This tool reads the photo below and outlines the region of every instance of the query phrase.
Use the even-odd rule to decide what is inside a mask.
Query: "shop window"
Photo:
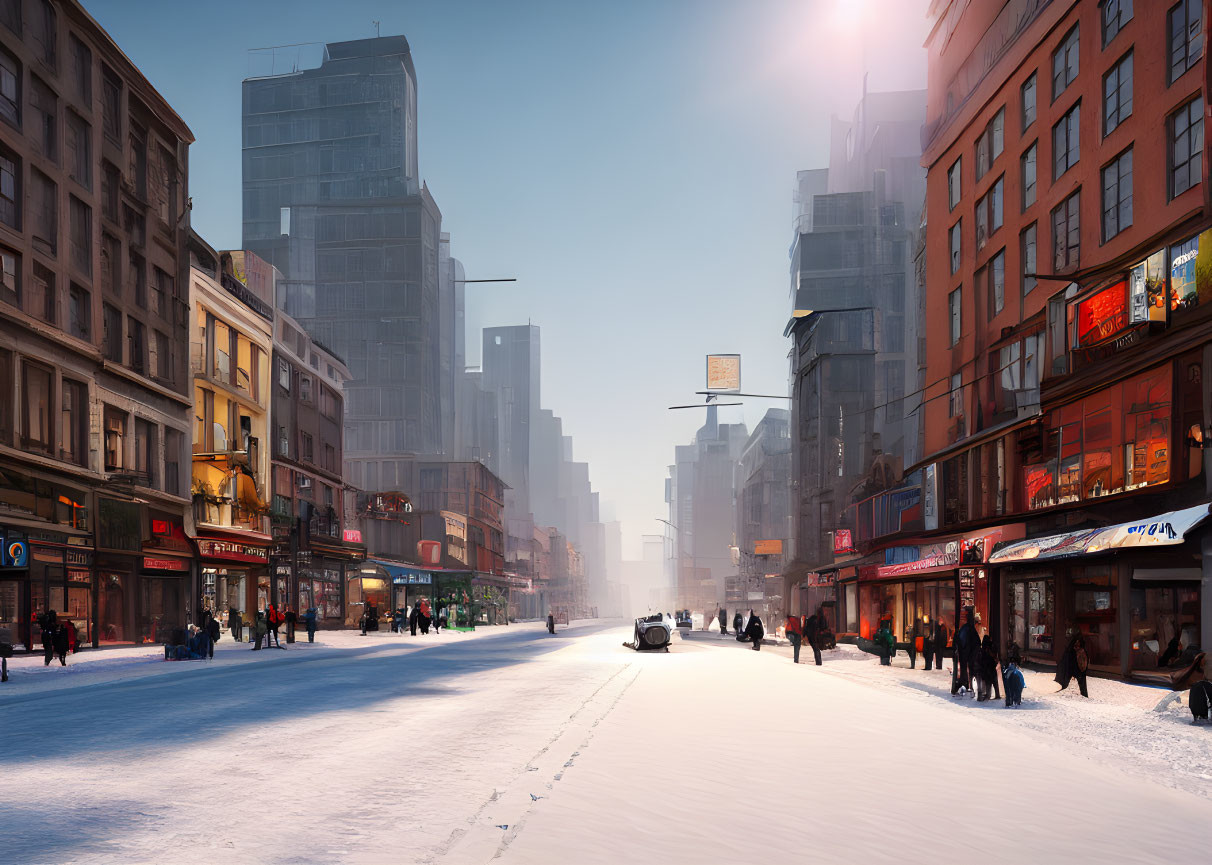
[[[64,378],[61,384],[62,391],[60,425],[60,459],[80,465],[87,465],[87,437],[88,423],[87,400],[87,384]]]
[[[128,596],[131,578],[129,574],[117,572],[103,571],[99,573],[98,600],[98,637],[101,645],[121,644],[130,642],[127,623],[127,618],[132,599]]]
[[[1169,59],[1169,82],[1173,83],[1198,62],[1202,55],[1202,0],[1181,0],[1168,11]]]
[[[1026,652],[1052,657],[1055,631],[1054,584],[1053,579],[1032,579],[1010,582],[1011,640],[1016,643]]]
[[[969,502],[970,496],[968,474],[969,453],[964,453],[945,461],[942,465],[943,483],[943,525],[952,525],[966,523],[970,519],[969,510]]]
[[[1130,594],[1131,648],[1131,666],[1135,670],[1172,669],[1189,665],[1200,646],[1201,636],[1200,590],[1198,581],[1157,584],[1134,580]]]
[[[1134,324],[1150,321],[1164,323],[1166,319],[1166,249],[1157,251],[1131,269],[1129,276],[1129,292],[1130,322]],[[1208,281],[1208,288],[1212,290],[1212,281]]]
[[[1080,160],[1080,101],[1056,123],[1052,129],[1053,151],[1053,181],[1057,180]]]
[[[1037,74],[1033,72],[1021,87],[1021,100],[1022,104],[1021,119],[1021,128],[1024,133],[1034,123],[1037,115]]]
[[[1102,230],[1104,242],[1112,238],[1133,223],[1132,166],[1133,150],[1130,148],[1102,170]]]
[[[1168,123],[1169,130],[1170,198],[1175,197],[1200,183],[1202,178],[1203,133],[1203,98],[1198,98],[1183,106],[1170,116]]]
[[[1073,613],[1072,628],[1083,635],[1090,663],[1094,665],[1119,666],[1117,602],[1117,582],[1114,566],[1110,565],[1094,566],[1074,566],[1070,573],[1070,581],[1073,588]]]
[[[1133,55],[1130,51],[1103,78],[1103,113],[1104,135],[1108,135],[1132,113],[1133,89]]]
[[[49,455],[52,451],[53,443],[51,408],[53,374],[51,370],[26,361],[23,365],[22,392],[23,409],[22,416],[22,448],[28,450]]]
[[[1175,319],[1180,318],[1188,311],[1200,306],[1212,305],[1212,231],[1208,231],[1196,237],[1170,247],[1170,312]]]
[[[1087,499],[1095,498],[1118,491],[1112,475],[1112,420],[1110,406],[1086,415],[1083,425],[1083,454],[1082,475],[1083,497]]]

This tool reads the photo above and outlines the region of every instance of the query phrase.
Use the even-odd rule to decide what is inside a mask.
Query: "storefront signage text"
[[[837,529],[834,533],[834,540],[833,549],[835,554],[850,552],[854,550],[851,530],[847,529]]]
[[[345,529],[343,532],[343,541],[349,543],[362,543],[362,534],[360,530],[352,529]]]
[[[189,564],[187,561],[180,559],[144,557],[143,562],[143,570],[189,571]]]
[[[268,549],[226,541],[198,540],[199,553],[206,557],[221,558],[262,563],[268,563]]]

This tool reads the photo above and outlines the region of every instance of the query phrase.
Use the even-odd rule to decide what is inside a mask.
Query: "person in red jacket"
[[[793,662],[798,664],[802,640],[802,630],[800,616],[792,615],[788,615],[785,626],[786,635],[793,648]]]

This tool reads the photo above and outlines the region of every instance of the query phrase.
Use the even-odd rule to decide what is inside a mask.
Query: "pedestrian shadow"
[[[568,643],[551,640],[547,633],[521,630],[402,653],[390,644],[321,653],[278,653],[257,663],[221,665],[210,661],[184,675],[159,675],[38,692],[6,702],[0,766],[19,766],[45,760],[114,755],[187,747],[251,727],[271,727],[276,722],[334,712],[354,712],[397,699],[455,695],[464,691],[459,682],[464,676],[504,670],[536,660]],[[88,724],[62,725],[49,734],[44,719],[75,717],[84,713]]]
[[[951,695],[949,678],[948,684],[944,688],[924,682],[902,681],[898,683],[906,688],[938,697],[946,698],[948,702],[958,705],[970,705],[974,708],[984,710],[991,709],[1038,710],[1052,710],[1051,706],[1038,701],[1024,699],[1021,705],[1014,707],[1005,707],[1003,699],[994,698],[981,702],[966,695],[962,696]]]

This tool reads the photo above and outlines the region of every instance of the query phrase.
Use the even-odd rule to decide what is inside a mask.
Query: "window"
[[[290,236],[290,216],[291,214],[290,207],[280,207],[280,234],[283,236]]]
[[[949,294],[950,343],[953,347],[960,339],[962,327],[962,288],[957,288]]]
[[[978,251],[984,247],[989,237],[1003,225],[1003,201],[1004,177],[1000,177],[986,194],[976,204],[976,246]]]
[[[104,217],[117,223],[119,219],[119,192],[120,176],[117,168],[106,160],[102,165],[102,193],[101,197],[102,211]]]
[[[1107,46],[1133,16],[1133,5],[1132,0],[1104,0],[1102,11],[1102,29],[1103,47]]]
[[[116,74],[103,65],[102,70],[102,109],[103,131],[106,137],[116,144],[120,144],[122,132],[122,86]]]
[[[1022,123],[1022,128],[1024,132],[1034,123],[1037,113],[1037,73],[1033,73],[1021,87],[1022,109],[1021,117]]]
[[[291,368],[287,361],[280,359],[279,366],[279,384],[285,391],[289,392],[291,384]]]
[[[74,34],[70,34],[70,43],[72,58],[72,76],[77,98],[82,105],[90,109],[93,101],[91,83],[92,60],[90,49]]]
[[[1004,248],[991,258],[987,267],[990,319],[1003,310],[1005,298],[1005,253]]]
[[[1004,151],[1004,108],[993,117],[982,133],[976,144],[976,178],[978,182],[990,169],[994,160]]]
[[[1102,233],[1104,242],[1111,239],[1124,229],[1132,225],[1132,158],[1133,152],[1130,148],[1102,170]]]
[[[120,311],[114,307],[104,303],[103,308],[103,353],[106,359],[120,364],[123,359],[123,341],[122,315]]]
[[[1079,262],[1080,240],[1080,218],[1079,214],[1080,191],[1070,196],[1056,208],[1052,212],[1054,268],[1057,272],[1077,267]]]
[[[132,251],[128,258],[128,278],[130,290],[130,296],[134,303],[139,309],[146,310],[148,305],[146,270],[145,260],[139,255]]]
[[[67,166],[71,178],[85,188],[91,190],[91,170],[92,166],[91,145],[91,131],[89,125],[74,112],[68,111],[66,115],[66,126],[67,130],[66,141]]]
[[[148,370],[147,360],[148,356],[148,348],[145,324],[133,317],[128,317],[128,324],[131,352],[129,362],[130,369],[141,374],[147,374]]]
[[[1033,223],[1020,233],[1020,258],[1022,278],[1022,292],[1024,296],[1036,287],[1037,279],[1035,275],[1037,271],[1037,224]]]
[[[997,357],[998,366],[994,373],[997,412],[1015,411],[1017,407],[1017,393],[1022,390],[1021,347],[1017,341],[999,349]]]
[[[212,372],[212,377],[222,382],[231,384],[231,365],[230,361],[231,345],[231,331],[227,324],[218,320],[214,320],[214,362]]]
[[[137,417],[134,424],[135,471],[145,476],[147,487],[156,488],[155,469],[155,454],[157,434],[157,426]]]
[[[155,341],[154,345],[156,358],[155,369],[155,377],[163,382],[172,384],[175,380],[175,355],[171,338],[166,334],[160,331],[156,331],[154,337]]]
[[[320,410],[322,415],[331,419],[335,419],[335,401],[333,393],[329,388],[320,385],[319,389],[320,401]]]
[[[58,227],[57,204],[57,186],[47,177],[34,168],[30,173],[31,189],[30,198],[33,240],[42,251],[54,255],[57,251],[57,233]]]
[[[1168,19],[1170,73],[1169,82],[1173,83],[1198,61],[1202,55],[1202,24],[1201,20],[1202,0],[1182,0],[1168,11]]]
[[[15,306],[20,306],[21,296],[20,278],[21,274],[21,257],[13,251],[0,247],[0,300]]]
[[[1170,118],[1170,198],[1175,197],[1200,183],[1202,175],[1203,125],[1203,98],[1198,98],[1178,109]]]
[[[125,455],[125,443],[127,423],[127,414],[106,405],[103,412],[104,422],[104,470],[109,471],[122,470],[126,466]]]
[[[1052,57],[1053,72],[1052,79],[1052,98],[1054,102],[1076,78],[1078,74],[1079,64],[1079,30],[1076,25],[1066,36]]]
[[[962,220],[959,220],[950,230],[950,272],[953,274],[959,270],[961,257],[961,230]]]
[[[51,402],[53,375],[52,370],[27,362],[23,364],[22,395],[22,448],[36,451],[49,455],[52,449],[51,410]]]
[[[5,50],[0,49],[0,118],[11,125],[19,129],[21,125],[21,90],[20,86],[21,68],[16,59]]]
[[[30,105],[33,115],[33,122],[31,126],[31,142],[37,151],[52,162],[58,160],[57,140],[57,98],[54,92],[37,77],[31,75],[30,84]]]
[[[1053,155],[1054,165],[1053,180],[1058,179],[1070,168],[1077,163],[1080,157],[1079,135],[1080,117],[1080,103],[1077,103],[1053,128]]]
[[[284,457],[289,457],[289,435],[288,437],[285,425],[277,425],[277,455]]]
[[[956,162],[952,165],[947,174],[948,182],[948,191],[949,209],[952,210],[958,205],[961,197],[961,174],[962,162],[960,158],[957,158]]]
[[[100,248],[100,282],[103,290],[116,296],[120,296],[120,267],[121,245],[118,239],[106,232],[102,232]]]
[[[19,37],[22,33],[22,0],[0,0],[0,22]]]
[[[13,424],[14,412],[16,408],[16,389],[13,375],[14,369],[12,352],[0,348],[0,443],[7,445],[12,445]]]
[[[1103,80],[1104,106],[1103,116],[1104,122],[1104,135],[1110,134],[1118,125],[1132,113],[1133,73],[1133,55],[1130,51],[1106,75]]]
[[[180,467],[184,441],[183,432],[166,427],[165,432],[164,484],[163,489],[170,494],[181,495],[182,491]]]
[[[1029,207],[1034,204],[1037,198],[1037,156],[1038,148],[1037,143],[1033,143],[1023,154],[1020,159],[1022,199],[1021,206],[1024,211]]]
[[[311,378],[305,375],[300,377],[300,400],[305,403],[311,403]]]
[[[74,196],[69,196],[70,216],[70,239],[72,263],[81,273],[91,276],[92,272],[92,240],[91,209],[83,202]]]
[[[308,433],[302,433],[301,438],[301,459],[310,462],[314,460],[314,451],[313,436]]]
[[[57,40],[56,25],[56,15],[54,9],[48,0],[36,0],[36,5],[30,21],[30,36],[34,45],[36,54],[49,66],[53,68],[56,64],[56,44]]]
[[[20,231],[20,167],[18,160],[7,151],[0,147],[0,221],[14,229]]]
[[[143,129],[132,125],[129,137],[129,167],[128,176],[133,187],[135,194],[140,201],[147,202],[147,156],[146,133]]]
[[[84,340],[89,340],[91,333],[91,296],[88,290],[73,282],[69,288],[68,330],[71,335]]]
[[[59,458],[80,465],[85,465],[87,460],[87,426],[88,422],[87,401],[87,384],[63,378],[62,382],[61,398]]]
[[[52,271],[35,261],[33,265],[32,278],[22,299],[25,311],[30,315],[53,325],[57,325],[57,300],[55,275]]]
[[[158,149],[159,175],[157,185],[156,198],[157,212],[160,222],[171,228],[175,222],[177,171],[175,158],[168,148],[161,146]]]
[[[956,418],[961,417],[964,412],[964,376],[960,373],[955,373],[951,378],[951,388],[950,392],[951,396],[948,417]]]

